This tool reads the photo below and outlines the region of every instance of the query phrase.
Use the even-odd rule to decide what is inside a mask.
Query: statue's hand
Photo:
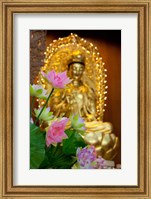
[[[96,120],[95,116],[91,114],[87,114],[86,117],[87,115],[86,120],[87,122],[91,122]]]

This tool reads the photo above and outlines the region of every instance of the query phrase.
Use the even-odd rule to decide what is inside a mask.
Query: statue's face
[[[75,80],[80,80],[83,74],[85,66],[83,64],[79,63],[74,63],[70,65],[70,71],[69,69],[71,77],[71,78]]]

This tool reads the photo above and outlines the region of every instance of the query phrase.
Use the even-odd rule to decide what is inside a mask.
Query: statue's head
[[[85,60],[84,56],[83,56],[80,54],[76,55],[73,55],[70,60],[68,64],[68,69],[70,77],[74,80],[81,80],[83,73],[85,69]]]

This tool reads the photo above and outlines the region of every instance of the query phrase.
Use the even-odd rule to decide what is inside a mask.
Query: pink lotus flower
[[[85,169],[93,169],[96,164],[95,162],[96,158],[96,154],[95,147],[93,146],[87,146],[82,149],[80,148],[77,149],[77,159],[80,166],[80,168]]]
[[[66,123],[67,123],[69,119],[64,117],[65,118],[60,119],[62,120],[57,120],[53,122],[52,123],[48,129],[46,135],[46,143],[47,147],[51,145],[51,144],[55,144],[61,142],[63,142],[61,141],[65,138],[69,138],[68,137],[65,133],[64,131],[65,129]]]
[[[61,73],[56,73],[53,69],[52,71],[46,74],[47,73],[42,72],[42,74],[47,80],[47,81],[51,83],[54,88],[64,88],[66,84],[70,83],[72,80],[70,80],[67,76],[66,71],[65,71]]]
[[[94,146],[93,145],[89,146],[89,145],[87,146],[82,149],[83,148],[78,148],[77,151],[77,160],[79,164],[79,167],[82,169],[104,169],[109,167],[107,165],[105,159],[103,159],[100,155],[97,159],[97,154]]]

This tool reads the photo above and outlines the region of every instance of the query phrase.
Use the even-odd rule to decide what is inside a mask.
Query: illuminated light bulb
[[[106,73],[105,76],[106,77],[107,77]]]
[[[97,54],[98,55],[100,55],[99,51]]]
[[[102,64],[105,65],[104,61]]]
[[[38,109],[39,108],[42,106],[38,105]]]
[[[105,109],[103,109],[103,112],[105,112]]]
[[[105,83],[107,83],[106,79],[104,82]]]
[[[37,103],[39,100],[40,99],[36,99]]]
[[[100,60],[102,60],[102,57],[100,57]]]
[[[107,69],[104,69],[105,72],[107,72]]]
[[[104,100],[107,100],[107,97],[105,97]]]
[[[107,89],[108,87],[109,86],[104,87]]]
[[[84,40],[84,44],[85,43],[88,41]]]
[[[96,50],[99,48],[95,47]]]
[[[104,106],[107,106],[107,104],[104,104]]]

